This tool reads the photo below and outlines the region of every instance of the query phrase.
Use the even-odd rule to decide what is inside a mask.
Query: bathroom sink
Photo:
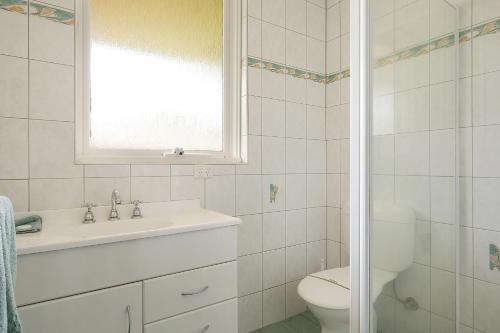
[[[132,219],[84,224],[79,225],[75,228],[69,229],[69,228],[61,230],[63,235],[68,233],[74,236],[84,238],[105,238],[111,236],[115,237],[124,234],[128,235],[145,233],[153,231],[157,231],[172,226],[171,222],[164,218],[145,218],[141,219]]]
[[[143,212],[144,218],[138,219],[125,218],[132,215],[132,205],[122,205],[119,210],[122,220],[108,221],[109,207],[99,207],[95,208],[96,223],[82,224],[84,209],[75,209],[39,212],[33,212],[43,217],[43,230],[37,233],[20,235],[16,236],[16,246],[18,255],[21,255],[97,245],[127,241],[137,239],[177,234],[223,227],[240,223],[239,219],[201,208],[198,201],[182,201],[177,202],[143,204]]]

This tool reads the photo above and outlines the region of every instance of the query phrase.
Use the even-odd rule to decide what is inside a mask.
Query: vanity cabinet
[[[23,307],[19,309],[24,333],[87,333],[91,332],[114,333],[142,333],[142,283],[134,283],[128,285],[112,288],[37,304]]]
[[[222,333],[237,333],[237,225],[225,227],[91,246],[23,255],[18,258],[18,281],[16,293],[24,333],[171,333],[213,332]]]

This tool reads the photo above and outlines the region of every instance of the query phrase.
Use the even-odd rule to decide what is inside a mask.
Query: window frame
[[[174,149],[166,150],[99,149],[90,146],[90,114],[91,110],[90,77],[90,41],[88,0],[76,0],[75,7],[76,22],[75,29],[75,94],[76,98],[75,115],[75,163],[80,164],[236,164],[245,163],[241,153],[247,150],[242,146],[247,141],[241,136],[245,129],[241,126],[246,122],[242,114],[242,5],[241,0],[223,0],[223,133],[222,152],[194,150],[186,151],[181,155],[175,154]]]

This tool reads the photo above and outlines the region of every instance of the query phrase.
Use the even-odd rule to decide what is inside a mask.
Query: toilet
[[[373,201],[373,223],[372,240],[374,245],[373,252],[373,264],[372,287],[373,303],[377,299],[386,284],[394,280],[402,272],[411,266],[414,256],[415,216],[412,209],[404,207],[385,201]],[[343,267],[326,270],[309,275],[298,284],[298,294],[306,303],[310,310],[318,320],[322,328],[322,333],[349,333],[350,285],[350,267]],[[374,316],[375,326],[376,328],[376,316]],[[349,248],[348,243],[345,248]]]

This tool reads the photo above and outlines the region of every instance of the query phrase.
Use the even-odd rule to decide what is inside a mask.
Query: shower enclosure
[[[500,87],[500,60],[489,60],[485,52],[499,49],[500,8],[498,1],[482,0],[459,1],[435,0],[351,0],[351,320],[351,332],[407,333],[500,332],[498,314],[500,310],[500,271],[497,267],[499,242],[498,199],[492,197],[499,186],[492,178],[500,175],[498,158],[492,158],[499,150],[492,146],[491,140],[498,140],[500,111],[491,101],[498,99],[490,86]],[[380,292],[380,270],[393,274]]]

